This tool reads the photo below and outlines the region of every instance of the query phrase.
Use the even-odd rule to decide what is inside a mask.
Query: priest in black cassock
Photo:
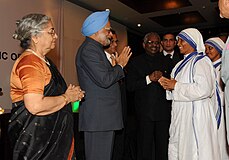
[[[131,60],[127,66],[127,87],[129,91],[134,91],[135,97],[134,99],[135,103],[137,120],[137,159],[140,160],[146,159],[149,160],[168,160],[168,147],[169,131],[171,108],[171,102],[166,99],[166,91],[162,88],[158,82],[158,79],[162,76],[169,77],[173,65],[171,59],[160,52],[160,36],[156,33],[152,32],[145,35],[143,45],[144,50],[145,48],[145,53],[138,56]]]

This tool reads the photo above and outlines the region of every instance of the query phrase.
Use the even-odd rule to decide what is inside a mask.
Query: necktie
[[[112,54],[110,57],[111,62],[110,60],[112,66],[115,66],[116,64],[115,58]]]
[[[172,55],[171,54],[167,54],[166,57],[172,58]]]

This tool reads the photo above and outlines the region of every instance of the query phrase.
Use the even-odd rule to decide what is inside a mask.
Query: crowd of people
[[[229,93],[229,71],[227,63],[229,59],[229,39],[226,43],[219,37],[211,37],[204,42],[203,37],[197,28],[188,28],[183,30],[177,35],[168,32],[163,35],[161,39],[158,33],[154,32],[147,33],[144,37],[142,45],[145,52],[131,59],[132,52],[129,46],[124,47],[119,54],[117,50],[118,42],[118,36],[111,26],[109,18],[110,10],[93,12],[84,21],[81,31],[85,39],[77,51],[75,61],[76,69],[80,87],[72,84],[67,85],[54,63],[45,55],[55,48],[55,43],[58,37],[53,26],[51,18],[42,14],[29,14],[16,22],[16,28],[13,38],[19,40],[23,51],[20,57],[16,60],[11,73],[10,85],[11,89],[12,109],[8,130],[11,144],[12,159],[36,160],[41,159],[69,160],[76,159],[76,151],[74,147],[74,137],[72,108],[71,103],[77,101],[81,101],[79,111],[79,131],[84,132],[84,148],[86,160],[125,160],[126,135],[127,117],[127,103],[126,90],[133,92],[137,123],[136,144],[136,156],[131,159],[143,160],[229,160],[228,144],[229,134]],[[220,16],[229,18],[229,3],[225,0],[219,0]],[[174,48],[178,46],[179,51]]]

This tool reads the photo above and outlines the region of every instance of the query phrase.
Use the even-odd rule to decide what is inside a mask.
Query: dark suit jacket
[[[183,59],[183,55],[179,53],[179,52],[175,50],[174,53],[173,58],[172,56],[173,67],[175,67],[175,66],[179,61]]]
[[[158,70],[163,72],[165,77],[169,77],[172,69],[172,62],[170,58],[165,56],[161,53],[159,53],[154,56],[149,55],[145,53],[134,58],[127,66],[127,78],[126,76],[128,90],[134,91],[135,95],[134,101],[135,101],[136,112],[138,120],[145,121],[151,121],[170,120],[171,108],[171,102],[166,100],[166,92],[161,85],[157,82],[152,82],[147,85],[146,76],[154,71]]]
[[[124,72],[121,66],[117,65],[114,67],[112,67],[106,56],[102,45],[96,41],[88,37],[87,36],[85,40],[80,47],[77,54],[76,59],[76,66],[78,74],[78,78],[80,86],[85,91],[85,95],[84,99],[81,104],[79,111],[79,131],[104,131],[117,130],[123,127],[122,113],[121,100],[121,96],[118,81],[124,77]]]

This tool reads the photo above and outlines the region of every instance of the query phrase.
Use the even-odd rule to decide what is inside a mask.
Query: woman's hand
[[[82,101],[80,100],[84,97],[84,93],[86,93],[80,89],[80,86],[77,86],[70,84],[67,89],[64,95],[66,96],[67,102],[68,103],[78,101]]]
[[[67,89],[65,93],[59,96],[44,96],[43,94],[29,93],[24,95],[24,98],[25,106],[29,111],[31,113],[35,115],[47,115],[55,112],[60,110],[62,108],[67,104],[71,102],[80,101],[84,96],[84,94],[85,92],[81,90],[79,86],[77,86],[70,84]]]
[[[161,77],[158,81],[164,89],[172,91],[170,90],[173,90],[177,81],[174,79],[170,79],[163,77]]]

